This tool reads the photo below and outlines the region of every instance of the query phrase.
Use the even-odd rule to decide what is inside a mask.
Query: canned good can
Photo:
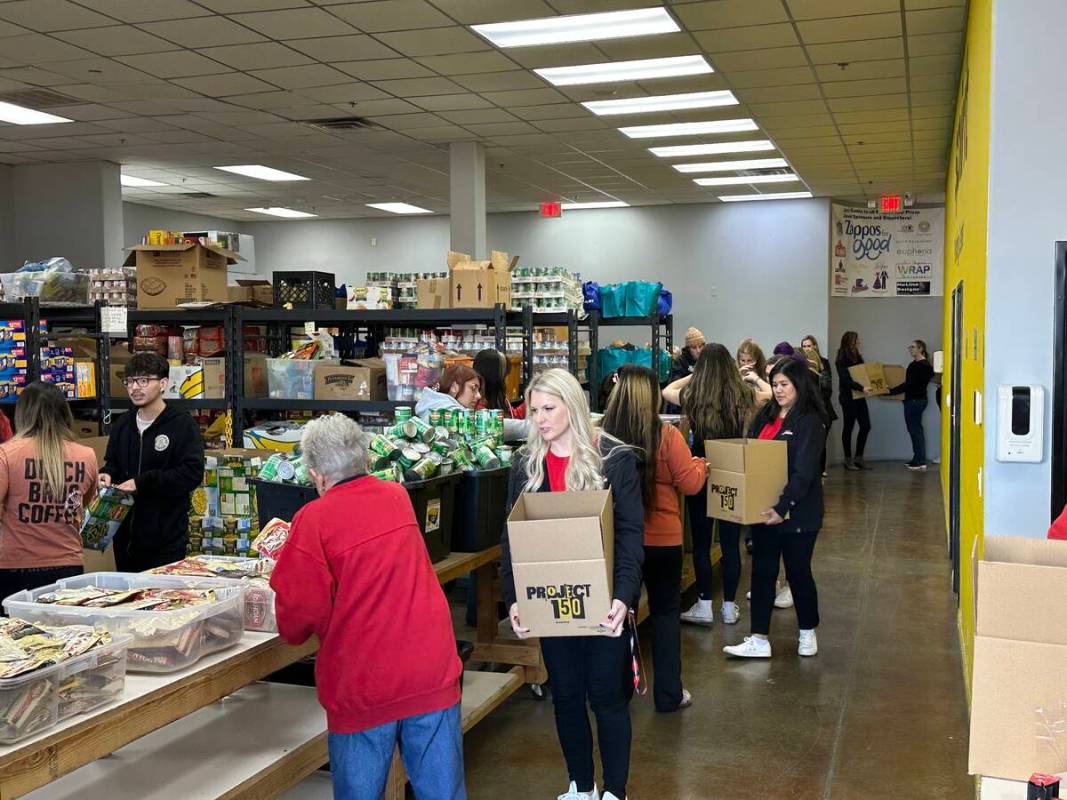
[[[425,442],[429,442],[433,440],[435,435],[434,428],[425,421],[418,417],[413,417],[408,422],[415,427],[415,432],[410,438],[418,438]]]
[[[404,483],[404,478],[405,468],[398,462],[393,464],[393,481],[399,483]]]
[[[442,419],[442,410],[436,409],[430,412],[428,421],[431,427],[437,428],[441,425]]]
[[[384,432],[386,436],[395,439],[413,439],[417,438],[418,430],[412,417],[402,422],[399,422],[391,427],[387,428]]]
[[[491,432],[490,428],[491,422],[491,414],[488,410],[482,409],[476,411],[474,417],[474,433],[479,436],[484,436]]]
[[[503,435],[503,415],[502,411],[498,409],[494,409],[492,412],[492,433],[498,437]]]
[[[495,449],[495,453],[499,461],[501,466],[510,466],[513,462],[513,448],[506,445],[501,445]]]
[[[284,459],[277,464],[277,479],[286,482],[293,481],[296,476],[296,465],[292,460]]]
[[[285,460],[283,455],[279,453],[275,453],[269,457],[259,470],[258,477],[263,480],[274,481],[278,479],[277,469],[278,465],[281,461]]]
[[[411,469],[415,463],[422,459],[422,455],[412,447],[404,447],[401,452],[401,456],[397,461],[406,469]]]
[[[496,469],[500,467],[500,462],[492,449],[483,444],[476,448],[474,452],[474,457],[476,462],[481,469],[486,470]]]
[[[412,449],[416,450],[416,451],[425,456],[431,452],[431,446],[423,442],[417,442],[412,445]]]
[[[394,471],[391,466],[389,468],[373,471],[369,473],[372,476],[384,481],[395,482],[396,479]]]
[[[437,472],[438,464],[430,458],[426,458],[419,461],[406,471],[406,478],[410,481],[421,481],[431,478]]]
[[[434,429],[434,441],[444,441],[449,440],[450,434],[446,427],[440,426]]]
[[[368,445],[369,451],[377,455],[387,457],[394,461],[400,458],[400,451],[398,447],[385,436],[378,434],[373,437]]]
[[[438,473],[441,475],[448,475],[455,471],[455,462],[451,459],[445,458],[438,467]]]
[[[447,442],[443,441],[434,441],[431,447],[432,451],[443,456],[449,456],[454,449],[454,446]]]
[[[472,467],[472,461],[469,453],[464,447],[460,447],[453,452],[451,458],[458,469],[468,469]]]
[[[385,456],[377,456],[369,460],[368,467],[372,473],[381,471],[391,467],[392,461],[391,459]]]

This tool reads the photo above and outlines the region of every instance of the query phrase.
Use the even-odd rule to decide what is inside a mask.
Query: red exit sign
[[[899,196],[884,196],[880,198],[880,212],[899,212],[903,209],[902,197],[898,195]]]
[[[540,205],[540,215],[545,218],[560,218],[562,214],[561,202],[542,202]]]

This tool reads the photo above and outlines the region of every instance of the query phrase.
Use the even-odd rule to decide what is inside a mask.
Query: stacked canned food
[[[569,273],[564,267],[517,267],[512,273],[512,294],[513,306],[520,309],[530,307],[537,313],[557,313],[570,309],[581,310],[583,306],[580,275]]]
[[[379,479],[401,482],[415,482],[461,470],[472,471],[497,469],[512,462],[512,448],[502,444],[503,420],[500,410],[471,411],[463,409],[450,409],[431,412],[428,422],[412,415],[409,407],[398,407],[396,411],[395,424],[370,440],[368,458],[368,471]]]

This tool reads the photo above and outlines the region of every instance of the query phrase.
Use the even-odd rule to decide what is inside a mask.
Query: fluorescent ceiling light
[[[629,207],[628,203],[621,201],[598,201],[595,202],[565,203],[561,204],[561,209],[565,211],[578,210],[599,209],[614,208]]]
[[[535,69],[535,73],[556,86],[579,85],[644,80],[713,73],[713,69],[701,55],[591,64],[563,67]]]
[[[694,179],[694,183],[704,186],[745,185],[753,184],[798,182],[800,177],[793,173],[777,174],[746,176],[726,176]]]
[[[318,217],[317,215],[310,213],[282,207],[262,207],[260,208],[247,208],[246,211],[267,215],[293,219]]]
[[[659,157],[670,158],[750,152],[770,151],[776,149],[774,144],[768,139],[743,141],[659,147],[649,148],[650,152]]]
[[[763,194],[733,195],[721,196],[718,199],[723,202],[735,202],[761,200],[803,199],[812,197],[812,193],[807,191],[799,191],[797,192],[771,193]]]
[[[399,202],[390,202],[386,203],[371,203],[366,206],[395,214],[427,214],[434,213],[430,210],[424,209],[410,204]]]
[[[681,29],[663,7],[648,8],[588,14],[559,16],[501,23],[473,25],[472,29],[498,47],[504,48],[591,41],[677,32]]]
[[[753,169],[787,168],[789,165],[784,158],[770,158],[766,159],[757,159],[681,164],[673,165],[676,170],[683,173],[712,172],[724,172]]]
[[[70,119],[0,101],[0,121],[6,122],[18,125],[35,125],[64,123],[73,122]]]
[[[741,119],[650,125],[619,128],[622,133],[631,138],[652,138],[695,135],[731,133],[758,130],[755,121],[747,119]]]
[[[218,166],[214,168],[219,170],[257,179],[276,182],[309,180],[309,178],[261,165],[233,165],[231,166]]]
[[[120,177],[120,185],[126,187],[152,187],[163,186],[167,184],[159,182],[123,174]]]
[[[589,110],[598,115],[604,116],[659,112],[738,105],[739,102],[730,90],[701,92],[589,102],[581,103]]]

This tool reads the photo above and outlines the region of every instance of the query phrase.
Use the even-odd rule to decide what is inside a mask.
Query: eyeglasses
[[[124,385],[128,389],[135,387],[142,388],[148,387],[151,382],[161,380],[161,378],[155,377],[138,377],[134,378],[128,378],[123,381]]]

